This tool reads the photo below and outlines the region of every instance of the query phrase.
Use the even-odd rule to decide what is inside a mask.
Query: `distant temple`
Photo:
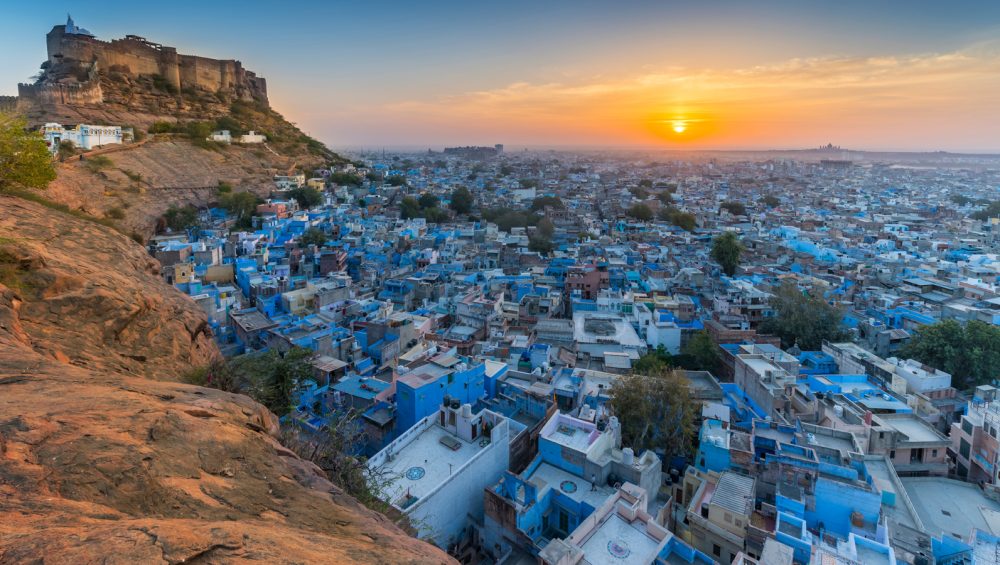
[[[84,28],[76,26],[71,16],[72,15],[67,14],[67,22],[65,26],[65,34],[70,35],[79,35],[91,37],[94,37],[94,34]]]

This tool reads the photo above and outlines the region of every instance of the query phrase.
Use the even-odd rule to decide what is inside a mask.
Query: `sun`
[[[672,128],[674,132],[679,134],[685,132],[687,128],[686,124],[681,121],[674,121]]]

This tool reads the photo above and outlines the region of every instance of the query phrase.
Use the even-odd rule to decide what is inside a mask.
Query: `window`
[[[721,557],[721,548],[718,544],[713,544],[713,554],[717,557]]]
[[[937,458],[938,454],[938,450],[937,449],[933,449],[932,452],[932,458]]]
[[[731,514],[727,512],[725,513],[724,514],[724,519],[726,523],[732,523],[732,521],[733,519]]]
[[[890,450],[889,455],[890,460],[895,459],[895,450]]]
[[[973,427],[971,423],[968,419],[962,419],[962,430],[965,434],[969,435],[973,435]]]
[[[743,525],[741,520],[740,519],[736,519],[735,522],[735,526],[741,528]]]
[[[960,442],[960,455],[965,459],[970,459],[971,446],[968,441],[963,438]]]

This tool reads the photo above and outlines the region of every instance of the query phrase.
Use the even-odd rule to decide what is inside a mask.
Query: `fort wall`
[[[175,48],[157,45],[135,35],[106,42],[90,36],[65,33],[65,26],[58,25],[47,34],[48,69],[50,73],[77,67],[85,67],[96,61],[99,70],[119,72],[131,75],[159,75],[176,89],[198,88],[214,92],[230,91],[238,97],[267,103],[266,81],[243,68],[239,61],[214,59],[190,55],[179,55]],[[53,98],[77,99],[91,101],[95,92],[91,89],[72,89],[52,88],[58,85],[47,85],[40,89],[25,88],[25,94]]]
[[[0,96],[0,112],[13,112],[17,110],[18,98],[17,96]]]

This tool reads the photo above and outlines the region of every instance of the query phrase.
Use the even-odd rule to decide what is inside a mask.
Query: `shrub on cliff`
[[[25,119],[0,112],[0,192],[18,186],[34,188],[45,188],[56,176],[49,151],[40,133],[27,131]]]

